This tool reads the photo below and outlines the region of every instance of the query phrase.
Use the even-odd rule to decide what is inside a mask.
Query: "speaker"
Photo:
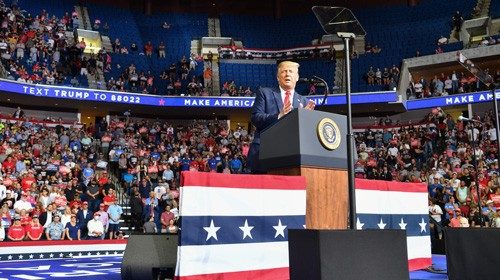
[[[121,279],[125,280],[134,279],[157,279],[159,274],[169,274],[165,277],[173,278],[175,270],[177,258],[178,236],[167,234],[132,234],[129,238],[126,246],[122,262],[121,271]]]
[[[348,280],[368,279],[395,280],[409,279],[406,234],[405,230],[297,230],[289,229],[289,252],[290,280],[331,280],[335,279]]]
[[[448,276],[450,280],[459,279],[498,279],[498,258],[500,250],[500,229],[496,228],[445,228],[444,236],[445,240],[446,256]]]

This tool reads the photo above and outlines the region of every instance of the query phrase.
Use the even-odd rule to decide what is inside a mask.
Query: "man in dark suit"
[[[82,204],[82,209],[80,209],[77,213],[77,221],[80,226],[81,232],[81,236],[82,238],[86,238],[88,234],[88,230],[87,225],[89,221],[93,218],[93,213],[89,209],[88,203],[89,202],[85,201]]]
[[[314,102],[308,100],[304,97],[295,92],[295,87],[299,78],[298,69],[300,64],[290,61],[283,61],[278,65],[277,76],[279,87],[278,89],[266,88],[261,88],[256,95],[255,101],[252,110],[251,122],[256,128],[251,146],[248,155],[248,166],[253,173],[264,173],[259,162],[260,138],[260,133],[268,127],[272,125],[295,108],[303,108],[313,110],[315,105]]]
[[[24,118],[25,114],[23,110],[22,111],[20,107],[17,107],[16,111],[13,113],[12,117],[15,118]]]

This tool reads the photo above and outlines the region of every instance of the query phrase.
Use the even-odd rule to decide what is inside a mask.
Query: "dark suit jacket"
[[[23,110],[19,110],[19,113],[17,110],[13,113],[12,117],[16,118],[16,114],[18,113],[17,119],[18,118],[22,118],[26,115],[25,114]]]
[[[258,173],[262,172],[258,159],[259,159],[260,141],[260,133],[278,121],[279,112],[283,109],[283,101],[281,97],[281,93],[279,89],[267,88],[260,88],[258,94],[257,92],[252,110],[251,122],[256,128],[253,141],[248,154],[248,166],[254,173]],[[293,96],[292,105],[293,108],[301,108],[306,106],[309,100],[295,92]]]
[[[77,221],[79,224],[81,229],[87,229],[87,223],[93,218],[93,214],[92,211],[88,210],[87,209],[87,214],[85,217],[82,209],[80,209],[77,213]]]

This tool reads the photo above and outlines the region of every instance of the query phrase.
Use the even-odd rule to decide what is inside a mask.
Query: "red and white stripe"
[[[393,181],[380,181],[374,180],[356,179],[356,210],[358,214],[428,214],[428,197],[427,186],[422,183],[404,183]],[[412,271],[426,268],[432,264],[432,257],[430,235],[422,236],[407,236],[407,247],[409,267],[410,271]]]

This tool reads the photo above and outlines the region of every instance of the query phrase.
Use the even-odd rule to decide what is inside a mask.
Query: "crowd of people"
[[[388,89],[392,89],[396,88],[399,81],[399,77],[400,71],[396,65],[392,65],[392,68],[385,67],[382,71],[380,67],[375,69],[372,65],[369,69],[366,74],[366,80],[368,85],[382,85],[388,88]]]
[[[199,62],[195,54],[191,54],[189,61],[184,55],[178,63],[172,63],[158,76],[154,74],[151,70],[137,69],[136,65],[132,64],[124,68],[119,77],[109,77],[107,84],[107,89],[113,91],[140,92],[146,94],[175,95],[180,95],[197,96],[202,95],[205,90],[202,76],[197,76],[194,72]],[[123,67],[117,63],[114,67],[120,69]]]
[[[102,139],[109,143],[106,148],[109,155],[110,171],[121,179],[125,194],[130,197],[131,217],[131,224],[136,231],[142,229],[146,232],[176,232],[178,213],[178,191],[180,172],[187,171],[213,172],[238,174],[247,172],[245,163],[251,135],[244,127],[240,126],[232,132],[227,126],[227,121],[205,121],[197,120],[180,123],[176,125],[169,122],[144,120],[134,120],[127,118],[115,118],[110,124]]]
[[[117,202],[115,188],[110,179],[107,169],[107,159],[99,148],[100,139],[94,137],[94,132],[79,125],[66,124],[61,121],[50,126],[43,122],[36,122],[24,115],[18,107],[11,120],[0,123],[0,157],[1,161],[0,174],[0,240],[18,241],[29,240],[55,240],[108,239],[124,238],[124,233],[119,230],[119,226],[123,209]]]
[[[481,122],[471,122],[472,130],[467,123],[455,120],[439,108],[435,108],[420,124],[398,126],[392,125],[390,121],[381,123],[355,135],[359,156],[355,166],[355,173],[357,177],[370,179],[393,180],[404,182],[422,182],[428,184],[429,196],[429,211],[434,222],[432,223],[436,238],[442,238],[441,229],[446,226],[455,227],[477,227],[481,225],[500,227],[500,186],[497,141],[492,112],[488,112],[484,116],[474,115],[473,119]]]
[[[49,127],[30,121],[18,108],[15,121],[3,122],[0,126],[0,157],[1,161],[0,188],[0,239],[15,241],[28,240],[40,240],[124,238],[120,226],[128,226],[135,231],[174,233],[178,231],[178,208],[180,171],[216,172],[232,174],[247,173],[246,158],[253,134],[242,125],[231,131],[227,121],[199,120],[173,122],[157,120],[132,119],[129,115],[114,118],[109,124],[103,122],[94,129],[59,123]],[[429,188],[429,207],[436,236],[440,236],[441,228],[447,226],[500,226],[500,182],[497,155],[497,137],[491,112],[473,118],[481,122],[471,122],[472,130],[463,121],[457,121],[437,107],[421,122],[408,125],[393,123],[389,117],[362,132],[355,133],[358,156],[354,172],[358,178],[426,183]],[[130,207],[129,213],[124,213],[122,206],[126,202]],[[124,214],[129,215],[130,220],[123,222]],[[119,183],[112,183],[115,177]]]
[[[309,59],[335,59],[335,49],[330,44],[308,46],[306,47],[301,47],[290,49],[274,50],[252,49],[237,46],[233,40],[231,40],[230,44],[226,46],[220,46],[218,49],[218,56],[222,59],[239,59],[254,60],[264,59],[285,60],[294,59],[292,60]]]
[[[45,9],[36,15],[31,15],[20,9],[17,5],[7,6],[0,0],[0,20],[2,27],[0,34],[0,55],[2,64],[6,71],[4,76],[9,79],[27,83],[62,84],[79,84],[78,77],[89,62],[82,60],[81,54],[85,46],[85,40],[68,44],[66,32],[74,29],[78,16],[77,12],[67,13],[61,17],[50,15]]]
[[[474,75],[470,73],[466,74],[462,72],[453,71],[452,73],[447,75],[443,73],[436,75],[430,80],[422,76],[416,80],[411,80],[410,84],[407,90],[408,99],[417,99],[429,97],[434,97],[445,96],[462,93],[475,92],[488,89],[484,82]],[[500,69],[498,69],[493,72],[488,69],[484,69],[485,75],[489,75],[494,83],[500,84]]]
[[[222,89],[221,96],[243,97],[249,97],[254,96],[254,94],[251,89],[250,87],[245,87],[241,85],[239,86],[236,85],[235,81],[227,81],[223,84]]]
[[[96,128],[66,125],[60,122],[50,127],[30,121],[19,107],[10,121],[2,122],[0,126],[0,157],[1,161],[0,174],[0,240],[18,241],[29,240],[70,240],[116,238],[123,238],[124,234],[120,229],[124,212],[118,200],[123,204],[128,200],[130,207],[130,222],[136,231],[177,233],[178,203],[178,183],[181,171],[189,170],[234,173],[246,173],[245,161],[250,135],[242,126],[231,132],[227,127],[227,121],[194,121],[176,125],[167,122],[130,119],[128,115],[122,119],[116,118],[109,124],[102,122]],[[112,183],[117,176],[121,184]]]

